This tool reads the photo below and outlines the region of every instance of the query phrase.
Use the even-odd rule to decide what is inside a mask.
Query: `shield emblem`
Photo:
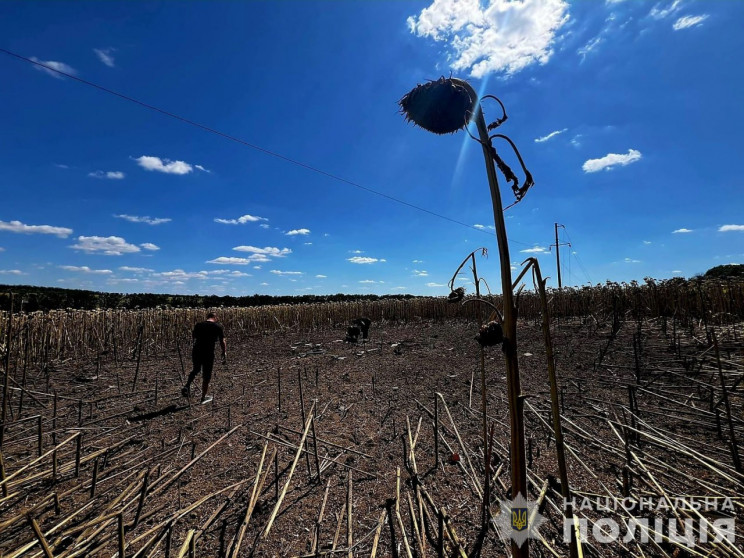
[[[527,528],[528,520],[528,508],[513,508],[511,511],[511,524],[512,528],[516,531],[523,531]]]

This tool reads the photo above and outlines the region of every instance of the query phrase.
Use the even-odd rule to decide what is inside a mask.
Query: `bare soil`
[[[51,477],[51,456],[18,475],[8,497],[0,502],[0,553],[7,557],[36,539],[26,519],[5,523],[30,509],[58,556],[111,555],[117,552],[116,518],[107,517],[123,509],[126,555],[132,556],[160,532],[163,536],[150,555],[164,557],[168,538],[171,556],[177,555],[190,530],[197,530],[196,555],[221,557],[229,551],[249,505],[259,462],[266,442],[268,475],[242,539],[239,556],[300,556],[310,553],[317,532],[319,553],[348,554],[348,516],[342,515],[352,475],[352,555],[369,557],[382,511],[387,507],[391,514],[380,532],[377,556],[396,556],[421,555],[415,530],[419,529],[426,555],[437,556],[437,520],[431,512],[422,526],[416,487],[420,484],[448,516],[467,556],[506,556],[509,546],[494,528],[482,531],[482,512],[477,485],[485,483],[480,384],[481,349],[474,339],[478,325],[459,320],[442,323],[374,323],[367,342],[344,343],[345,328],[307,333],[288,331],[233,339],[227,330],[229,365],[215,364],[212,404],[198,405],[198,388],[189,400],[180,396],[183,371],[189,373],[190,355],[177,353],[143,356],[134,390],[136,359],[54,363],[48,390],[58,392],[56,425],[52,423],[52,403],[40,371],[29,371],[29,384],[39,403],[27,396],[23,416],[43,414],[43,452],[53,448],[52,427],[57,444],[75,432],[83,432],[82,462],[75,477],[75,441],[59,448],[57,480]],[[623,499],[623,469],[632,450],[627,488],[634,497],[730,496],[740,513],[743,476],[734,472],[728,419],[714,354],[703,329],[654,320],[640,324],[640,347],[633,349],[639,325],[626,321],[613,337],[610,322],[597,324],[592,318],[556,321],[553,330],[571,488],[579,498],[612,495]],[[531,541],[534,556],[568,555],[563,525],[543,335],[538,322],[519,322],[519,351],[530,465],[529,500],[537,500],[546,481],[548,487],[540,513],[548,518],[540,530],[545,542]],[[510,498],[509,425],[503,356],[499,347],[485,349],[488,425],[494,425],[492,512],[498,518],[501,500]],[[716,329],[735,436],[744,441],[744,421],[741,379],[744,346],[741,326]],[[37,457],[35,421],[8,425],[3,454],[7,477]],[[304,426],[300,383],[305,416],[315,416],[314,432],[308,433],[308,455],[300,454],[281,506],[268,534],[264,534],[279,493],[287,482]],[[639,556],[639,546],[632,543],[599,544],[590,540],[584,548],[586,556]],[[640,545],[645,556],[693,556],[679,546],[665,542]],[[436,393],[443,394],[437,406],[440,429],[439,460],[435,458],[433,417]],[[397,471],[401,471],[399,508],[406,541],[395,516]],[[705,546],[710,556],[737,555],[728,546]],[[149,485],[136,526],[135,518],[147,469]],[[50,501],[32,508],[53,492],[60,495],[59,510]],[[696,450],[718,465],[712,467],[683,448]],[[104,529],[79,529],[96,517]],[[415,473],[407,449],[415,437]],[[581,517],[601,518],[599,511],[580,510]],[[637,441],[623,423],[643,431]],[[314,446],[323,472],[317,479]],[[95,496],[90,498],[94,468],[97,475]],[[419,521],[411,522],[409,496]],[[328,487],[323,519],[316,522]],[[37,543],[26,555],[43,555]],[[738,548],[742,549],[741,527],[737,524]],[[11,406],[18,407],[19,394],[14,391]],[[174,475],[196,458],[180,477]],[[634,408],[643,424],[630,417]],[[268,461],[275,447],[276,461]]]

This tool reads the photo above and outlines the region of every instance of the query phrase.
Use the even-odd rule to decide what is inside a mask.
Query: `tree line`
[[[198,308],[233,307],[244,307],[285,304],[297,304],[350,301],[415,298],[411,295],[352,295],[348,294],[316,295],[307,294],[295,296],[286,295],[278,296],[255,294],[248,296],[180,295],[145,293],[124,294],[52,287],[44,287],[25,285],[0,285],[0,310],[8,311],[10,304],[8,293],[12,292],[14,296],[14,311],[22,310],[29,312],[70,308],[86,310],[120,308],[134,309],[139,308],[152,308],[161,306]]]

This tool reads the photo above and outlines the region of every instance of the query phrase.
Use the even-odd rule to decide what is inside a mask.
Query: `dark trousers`
[[[214,361],[214,353],[201,353],[193,350],[192,357],[193,368],[188,378],[187,385],[191,385],[197,374],[201,371],[203,375],[203,379],[208,382],[211,380]]]

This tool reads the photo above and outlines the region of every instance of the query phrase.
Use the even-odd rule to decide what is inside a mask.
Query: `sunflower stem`
[[[526,455],[524,425],[524,400],[521,392],[517,350],[516,320],[517,316],[513,293],[509,249],[502,204],[496,171],[490,151],[490,143],[488,131],[480,104],[477,101],[474,118],[478,131],[485,161],[493,208],[495,231],[498,243],[501,273],[504,322],[504,339],[503,346],[507,375],[507,392],[509,407],[511,438],[510,453],[512,492],[512,500],[518,496],[527,497]],[[516,558],[529,558],[529,539],[520,547],[512,540],[512,556]],[[475,99],[479,98],[468,82],[452,78],[453,81],[468,89]]]

